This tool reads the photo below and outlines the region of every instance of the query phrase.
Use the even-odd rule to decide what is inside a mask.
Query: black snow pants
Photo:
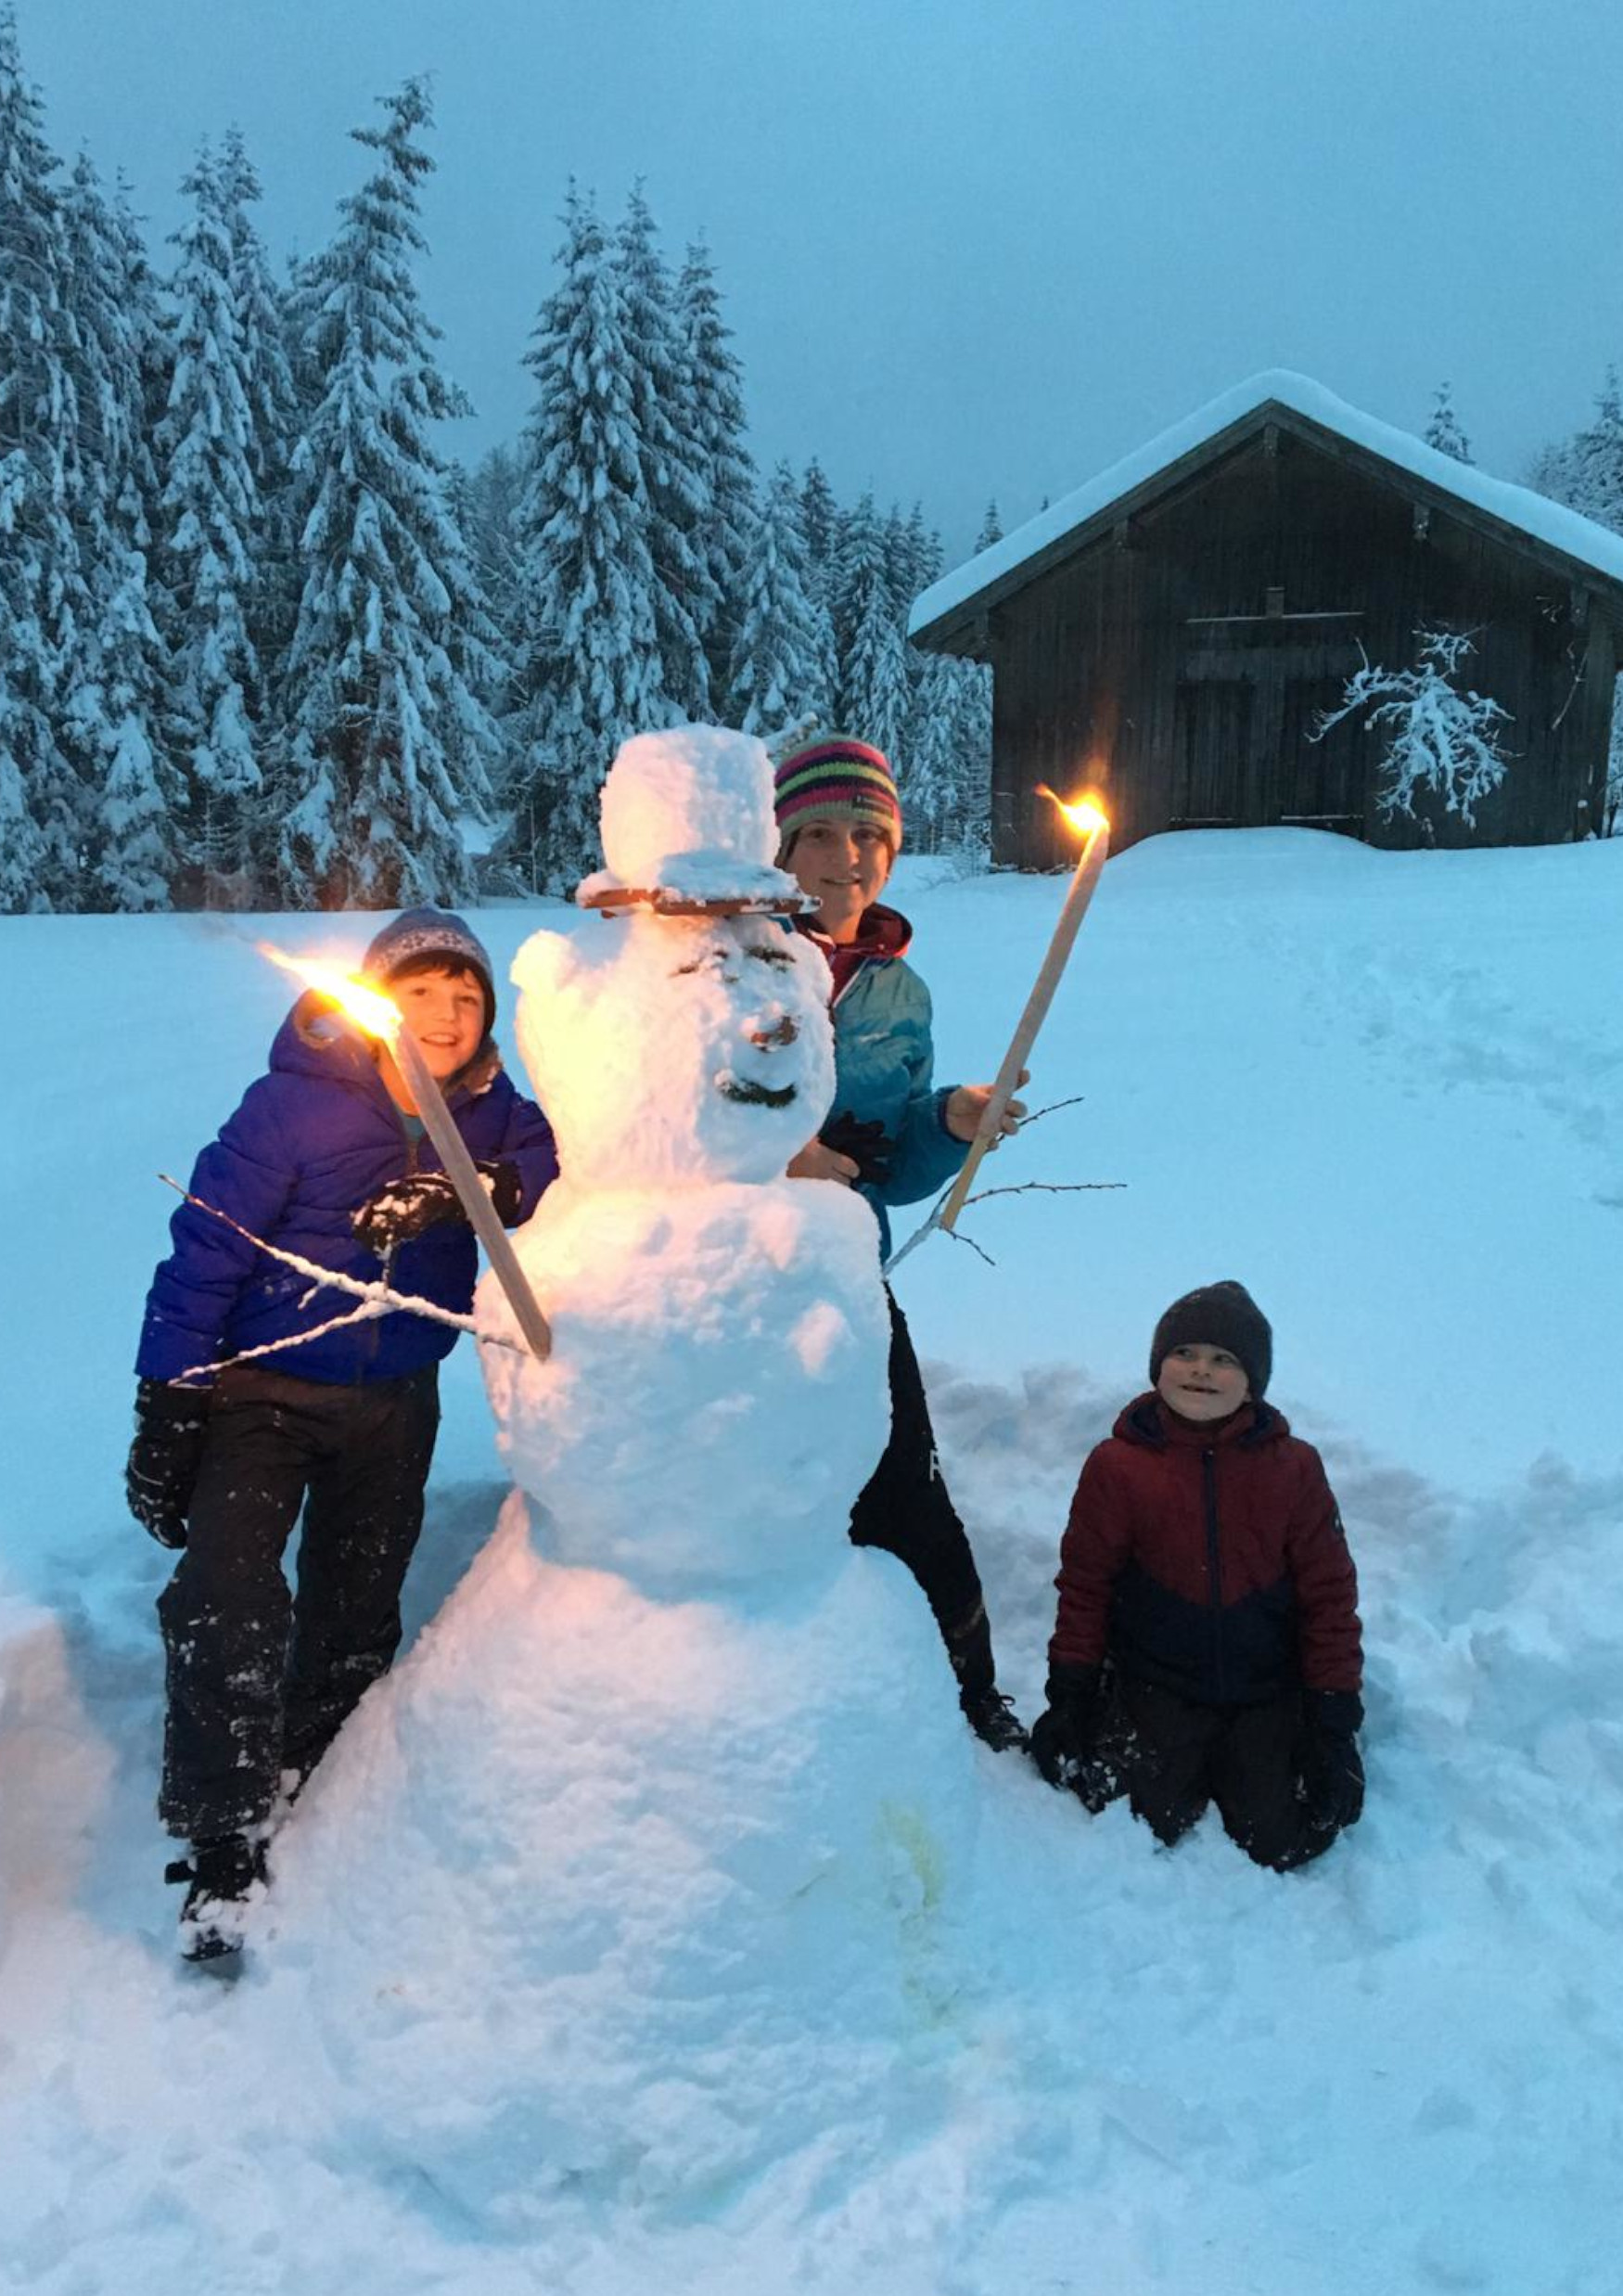
[[[1295,1692],[1255,1705],[1209,1705],[1189,1701],[1157,1686],[1118,1678],[1121,1781],[1134,1813],[1169,1847],[1195,1824],[1209,1802],[1215,1802],[1228,1835],[1259,1864],[1282,1872],[1300,1866],[1323,1853],[1338,1830],[1313,1818],[1301,1793],[1301,1700]]]
[[[992,1687],[994,1669],[981,1584],[965,1528],[941,1476],[922,1376],[904,1317],[887,1287],[890,1323],[888,1376],[892,1427],[884,1454],[853,1507],[850,1534],[853,1544],[878,1547],[896,1556],[913,1574],[928,1601],[962,1687],[972,1695]]]
[[[437,1366],[400,1378],[353,1385],[326,1385],[247,1365],[222,1374],[211,1412],[206,1448],[189,1514],[187,1545],[158,1607],[166,1648],[168,1704],[160,1813],[171,1831],[193,1841],[246,1828],[269,1815],[284,1767],[308,1776],[369,1685],[389,1669],[401,1637],[400,1591],[417,1539],[439,1418]],[[290,1594],[281,1558],[303,1507],[296,1590]]]

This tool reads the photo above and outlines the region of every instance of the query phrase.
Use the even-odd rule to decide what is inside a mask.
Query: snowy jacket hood
[[[268,1064],[270,1071],[347,1085],[370,1097],[380,1094],[392,1109],[393,1103],[380,1071],[373,1042],[332,1007],[318,992],[309,991],[296,1002],[273,1040]],[[466,1066],[441,1086],[449,1106],[488,1091],[504,1071],[501,1054],[488,1034]]]

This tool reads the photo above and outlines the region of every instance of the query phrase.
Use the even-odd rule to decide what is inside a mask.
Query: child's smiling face
[[[472,971],[438,968],[430,970],[416,970],[386,983],[388,994],[400,1008],[405,1029],[419,1046],[431,1074],[441,1084],[464,1068],[478,1050],[485,1032],[485,998],[482,984]]]
[[[1246,1400],[1249,1391],[1248,1376],[1237,1358],[1223,1348],[1193,1342],[1171,1348],[1163,1359],[1157,1383],[1157,1393],[1181,1417],[1201,1424],[1228,1417]]]

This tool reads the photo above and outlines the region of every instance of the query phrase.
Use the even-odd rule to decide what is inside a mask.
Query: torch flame
[[[1076,800],[1063,801],[1047,786],[1039,784],[1038,793],[1049,798],[1072,828],[1089,837],[1097,831],[1109,828],[1109,819],[1093,790],[1084,790]]]
[[[339,1008],[351,1020],[368,1034],[392,1044],[401,1027],[401,1011],[390,998],[363,976],[324,960],[292,956],[266,941],[257,943],[262,955]]]

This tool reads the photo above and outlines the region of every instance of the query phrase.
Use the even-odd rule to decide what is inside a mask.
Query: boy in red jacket
[[[1362,1812],[1361,1637],[1355,1570],[1319,1455],[1263,1400],[1272,1366],[1272,1328],[1242,1285],[1223,1281],[1184,1294],[1159,1319],[1150,1352],[1153,1391],[1127,1407],[1084,1465],[1062,1545],[1057,1620],[1050,1646],[1049,1706],[1030,1734],[1033,1757],[1051,1784],[1071,1788],[1093,1812],[1124,1790],[1134,1811],[1169,1847],[1215,1802],[1230,1835],[1258,1863],[1283,1872],[1320,1855]]]

